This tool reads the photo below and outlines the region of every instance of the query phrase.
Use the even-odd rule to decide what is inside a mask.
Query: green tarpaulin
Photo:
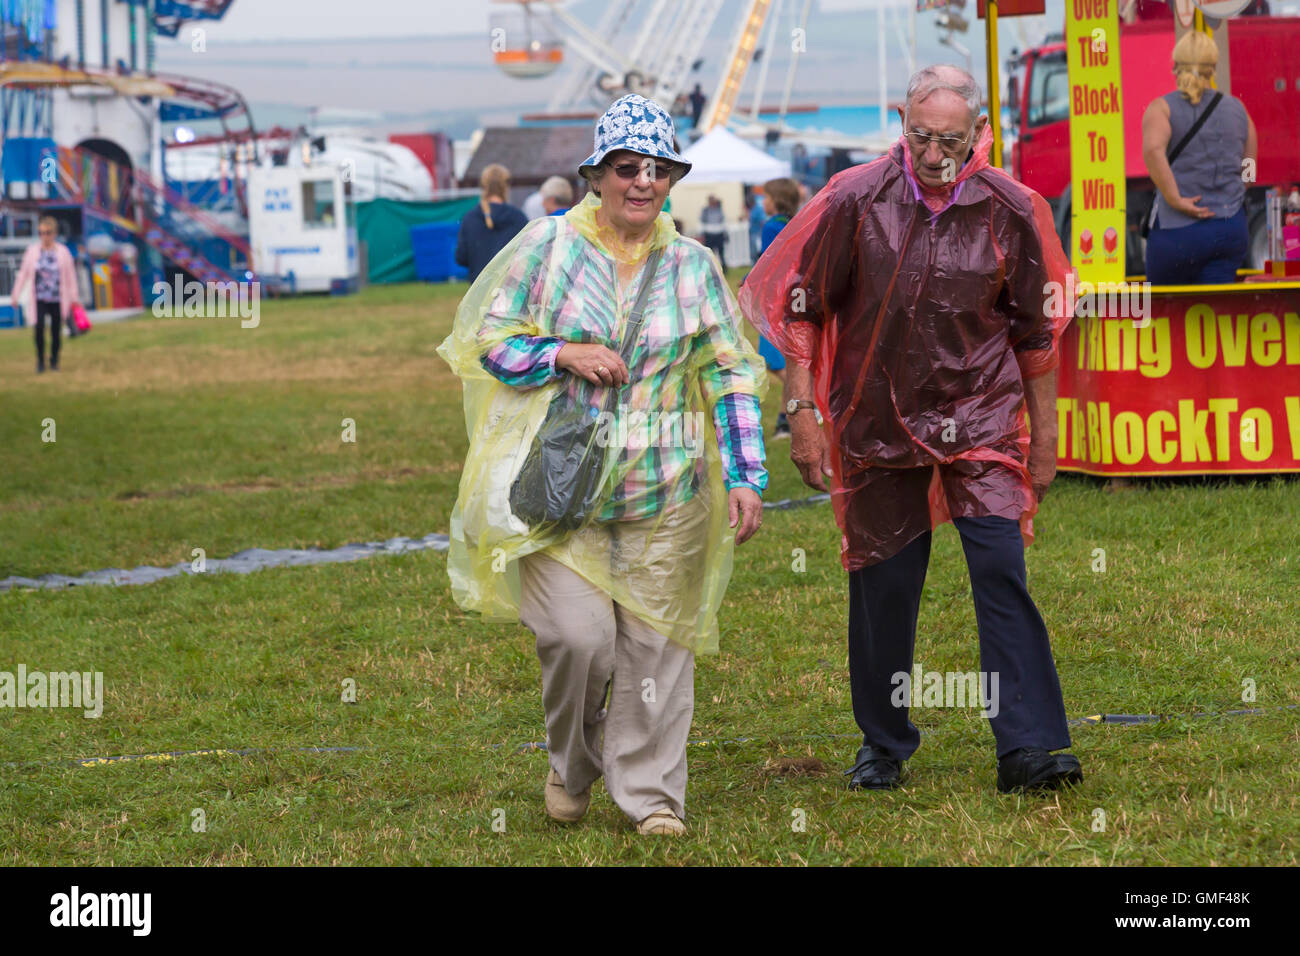
[[[380,284],[417,281],[409,231],[414,226],[440,222],[458,221],[479,201],[476,196],[429,202],[410,202],[382,199],[356,204],[359,240],[367,244],[368,266],[368,281],[373,284]]]

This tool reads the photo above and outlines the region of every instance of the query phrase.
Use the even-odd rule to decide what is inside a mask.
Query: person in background
[[[767,249],[798,210],[803,201],[800,184],[790,178],[783,177],[771,180],[764,184],[763,209],[766,217],[761,234],[760,256]]]
[[[507,202],[510,185],[510,172],[501,164],[491,164],[484,169],[481,175],[482,194],[478,205],[464,216],[461,222],[455,257],[455,262],[469,270],[468,280],[472,283],[487,264],[529,222],[523,212]]]
[[[777,178],[764,183],[762,208],[767,217],[761,230],[759,256],[765,251],[799,209],[801,196],[799,183],[790,178]],[[768,371],[784,386],[786,362],[784,357],[767,339],[760,335],[759,342],[759,352],[766,363]],[[778,416],[777,425],[773,435],[773,439],[786,439],[792,436],[785,411],[781,411]]]
[[[701,224],[703,235],[703,244],[714,252],[724,273],[726,269],[724,250],[726,241],[726,230],[725,215],[719,197],[711,194],[708,198],[708,204],[701,214]]]
[[[692,128],[697,129],[699,127],[706,98],[702,91],[700,84],[696,83],[689,97],[690,107],[691,105]]]
[[[1173,58],[1177,89],[1149,103],[1142,120],[1143,156],[1149,173],[1158,190],[1155,214],[1146,245],[1147,280],[1154,284],[1225,284],[1235,282],[1237,269],[1244,262],[1250,241],[1244,205],[1246,187],[1243,175],[1243,159],[1256,160],[1258,151],[1256,127],[1239,99],[1212,90],[1218,56],[1216,44],[1207,34],[1192,30],[1174,45]],[[1208,116],[1170,166],[1167,154],[1208,111]]]
[[[541,218],[547,215],[544,204],[543,195],[540,188],[527,195],[521,207],[520,207],[529,221]]]
[[[562,176],[552,176],[543,183],[540,190],[545,215],[550,216],[564,215],[573,204],[574,194],[572,184]]]
[[[750,254],[751,261],[756,261],[762,250],[762,230],[767,218],[763,194],[756,189],[747,194],[746,200],[749,216]]]
[[[20,304],[24,288],[32,283],[35,301],[33,312],[38,374],[45,372],[44,326],[48,322],[50,329],[50,370],[58,370],[63,319],[71,316],[73,308],[80,304],[78,287],[72,254],[64,244],[58,241],[58,221],[50,216],[42,216],[38,224],[38,241],[26,249],[12,288],[11,299],[15,305]]]

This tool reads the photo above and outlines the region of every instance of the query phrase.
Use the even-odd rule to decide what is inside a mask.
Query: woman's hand
[[[735,544],[742,544],[756,533],[762,522],[762,502],[760,496],[751,487],[737,486],[728,491],[729,516],[729,527],[735,528],[739,524],[735,539]]]
[[[565,343],[556,355],[555,366],[587,380],[596,386],[614,386],[626,384],[631,380],[626,365],[618,354],[605,346],[598,344]]]
[[[1211,210],[1195,205],[1203,196],[1198,195],[1193,197],[1186,197],[1178,196],[1171,200],[1166,197],[1167,203],[1175,210],[1189,217],[1204,219],[1214,215]]]
[[[1195,205],[1203,196],[1183,197],[1179,194],[1177,181],[1168,162],[1167,153],[1172,133],[1168,103],[1161,96],[1149,102],[1142,119],[1142,145],[1144,161],[1151,179],[1162,196],[1171,208],[1189,217],[1203,219],[1212,217],[1212,211]]]

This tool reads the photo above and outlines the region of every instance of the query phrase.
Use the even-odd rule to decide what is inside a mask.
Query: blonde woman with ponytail
[[[483,169],[480,178],[481,195],[479,204],[462,218],[455,259],[457,263],[469,270],[469,282],[474,282],[483,269],[496,255],[527,223],[527,218],[522,211],[508,202],[511,179],[508,169],[501,164],[490,164]]]
[[[1191,30],[1176,44],[1174,52],[1174,72],[1177,92],[1193,105],[1198,105],[1207,90],[1212,92],[1217,67],[1218,51],[1213,39],[1203,32]]]
[[[1143,116],[1143,157],[1157,191],[1153,220],[1147,242],[1147,280],[1155,284],[1224,284],[1233,283],[1250,247],[1244,206],[1246,182],[1244,171],[1257,159],[1257,129],[1240,100],[1214,89],[1218,52],[1212,37],[1191,29],[1175,44],[1172,55],[1176,90],[1150,102]],[[1168,156],[1183,145],[1171,164]]]

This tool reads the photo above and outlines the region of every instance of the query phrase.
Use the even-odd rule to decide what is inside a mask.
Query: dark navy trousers
[[[1147,281],[1155,285],[1178,284],[1227,284],[1236,282],[1237,269],[1242,265],[1249,247],[1249,233],[1245,210],[1241,209],[1233,217],[1205,219],[1183,227],[1170,229],[1152,228],[1148,237],[1146,251]]]
[[[998,758],[1014,750],[1035,745],[1053,752],[1071,746],[1061,690],[1045,625],[1028,592],[1023,545],[1018,523],[1002,517],[954,518],[961,538],[971,581],[979,635],[981,671],[997,675],[998,714],[990,719]],[[850,573],[849,664],[854,715],[867,743],[883,748],[899,761],[909,758],[920,745],[920,733],[910,720],[907,706],[894,706],[900,696],[894,674],[912,672],[918,611],[930,553],[931,535],[928,531],[887,560]]]

